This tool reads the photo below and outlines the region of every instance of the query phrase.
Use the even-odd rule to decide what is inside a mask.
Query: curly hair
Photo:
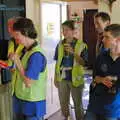
[[[31,19],[27,18],[21,18],[17,20],[16,20],[13,26],[13,30],[16,31],[20,31],[22,35],[26,36],[32,39],[36,39],[37,37],[37,33],[33,23]]]

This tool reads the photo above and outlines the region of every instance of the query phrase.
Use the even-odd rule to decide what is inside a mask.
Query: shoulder
[[[57,50],[61,49],[63,46],[63,45],[65,42],[64,41],[66,40],[63,40],[59,41],[59,42],[56,47]]]
[[[38,51],[36,52],[34,52],[31,56],[32,58],[39,59],[45,59],[45,56],[43,55],[44,54]]]
[[[105,52],[102,52],[97,56],[96,61],[103,61],[107,58],[109,57],[109,52],[107,51],[103,51]]]
[[[32,64],[30,63],[38,65],[39,64],[45,64],[46,65],[47,64],[47,60],[45,56],[41,53],[40,52],[36,52],[32,54],[29,59],[29,63]]]
[[[81,40],[77,40],[76,44],[76,48],[80,49],[80,51],[83,51],[85,48],[87,51],[87,47],[88,48],[86,43],[85,43]]]
[[[109,56],[109,51],[105,51],[101,52],[98,56],[99,57],[105,57]]]
[[[58,44],[58,46],[59,46],[65,43],[65,39],[61,40],[60,40]]]
[[[86,46],[87,48],[87,44],[84,42],[83,41],[83,40],[76,40],[76,43],[80,45]]]

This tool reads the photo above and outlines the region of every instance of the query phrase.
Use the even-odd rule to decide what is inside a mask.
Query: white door
[[[46,118],[48,117],[60,109],[59,101],[58,96],[58,92],[54,85],[54,76],[55,62],[53,58],[54,58],[55,50],[56,46],[60,40],[61,36],[60,27],[62,19],[61,13],[62,15],[62,9],[64,10],[63,15],[64,15],[63,19],[67,18],[66,17],[66,11],[65,7],[61,6],[61,4],[55,3],[42,3],[41,5],[42,17],[42,47],[45,51],[46,57],[47,57],[48,69],[48,73],[47,90],[47,113]]]

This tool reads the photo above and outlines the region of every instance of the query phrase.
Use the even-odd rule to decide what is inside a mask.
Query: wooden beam
[[[70,2],[74,2],[77,1],[75,2],[86,1],[95,1],[93,0],[63,0],[61,1]]]

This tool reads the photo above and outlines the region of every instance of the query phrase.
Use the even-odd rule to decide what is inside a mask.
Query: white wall
[[[79,2],[68,2],[69,8],[69,17],[72,18],[72,15],[75,11],[82,19],[83,17],[83,10],[86,9],[96,9],[99,7],[92,1],[88,1],[86,2],[83,1]],[[81,40],[82,40],[82,21],[80,24],[80,27],[77,33],[78,38]]]
[[[38,36],[37,40],[41,42],[42,42],[42,37],[41,34],[42,36],[41,23],[41,3],[44,2],[50,2],[55,3],[53,2],[57,3],[56,2],[60,3],[64,3],[62,1],[58,0],[26,0],[26,17],[27,17],[33,20],[34,23],[36,28],[37,28]]]
[[[40,13],[41,15],[41,11],[40,2],[41,4],[40,0],[26,0],[26,17],[27,17],[33,20],[34,23],[38,33],[38,37],[37,40],[40,41],[41,41],[41,18]]]
[[[120,23],[120,17],[119,13],[120,9],[120,0],[116,0],[116,2],[114,2],[112,7],[112,11],[110,12],[108,4],[107,4],[103,1],[99,0],[99,8],[98,6],[99,10],[99,11],[103,11],[109,13],[111,17],[112,23]]]
[[[50,2],[54,2],[58,1],[56,2],[62,2],[59,0],[26,0],[26,15],[27,17],[32,19],[35,24],[35,25],[37,29],[38,33],[39,37],[38,35],[38,39],[40,42],[42,37],[41,36],[42,31],[41,30],[41,8],[40,6],[41,2],[45,1]],[[69,12],[70,14],[68,15],[72,16],[70,15],[75,12],[77,11],[80,17],[84,16],[83,15],[83,10],[86,9],[97,9],[97,6],[94,2],[90,1],[86,2],[82,1],[83,2],[68,2],[69,7],[70,6]],[[80,33],[79,38],[82,39],[82,24],[80,24],[80,29],[81,29]]]
[[[70,7],[70,13],[69,11],[70,15],[75,12],[79,13],[77,14],[81,16],[83,15],[83,10],[86,9],[96,9],[99,7],[92,1],[88,1],[86,2],[83,1],[79,2],[68,2],[68,4]]]

